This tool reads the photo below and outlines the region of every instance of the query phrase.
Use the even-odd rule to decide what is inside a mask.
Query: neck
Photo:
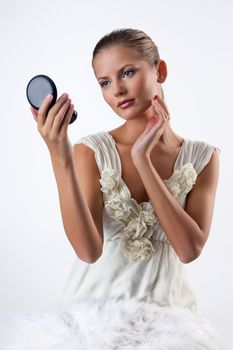
[[[143,132],[146,126],[147,120],[145,123],[145,120],[141,119],[141,122],[137,121],[137,123],[134,123],[134,121],[128,121],[119,128],[119,137],[120,135],[118,142],[125,145],[129,146],[133,146],[137,139]],[[183,139],[175,133],[172,129],[170,125],[170,122],[168,122],[167,126],[160,138],[155,147],[158,150],[164,150],[170,148],[176,147],[180,145]]]

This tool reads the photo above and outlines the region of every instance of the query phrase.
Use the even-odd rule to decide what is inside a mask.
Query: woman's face
[[[101,88],[102,94],[105,100],[114,112],[126,120],[137,117],[150,117],[153,113],[153,109],[151,105],[151,100],[158,94],[161,98],[161,92],[160,83],[158,83],[158,65],[151,66],[147,61],[140,58],[134,50],[120,45],[116,45],[105,49],[104,49],[95,56],[93,64],[94,73]],[[124,109],[118,106],[118,103],[126,99],[133,99],[134,102]],[[166,66],[164,61],[159,61],[163,63],[163,71]],[[166,78],[166,74],[162,75]]]

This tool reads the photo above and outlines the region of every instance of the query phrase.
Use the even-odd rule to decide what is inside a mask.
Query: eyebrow
[[[130,66],[135,64],[132,63],[128,63],[130,64],[125,64],[124,66],[119,69],[118,73],[122,71],[125,67]],[[97,80],[109,78],[106,76],[102,77],[98,77]]]

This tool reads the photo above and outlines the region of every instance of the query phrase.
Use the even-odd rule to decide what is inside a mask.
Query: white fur
[[[227,350],[232,348],[224,342],[223,336],[202,317],[186,309],[177,307],[171,308],[159,306],[155,304],[138,301],[134,299],[125,300],[105,299],[94,300],[88,299],[80,299],[79,301],[65,304],[57,304],[42,312],[33,312],[11,316],[0,335],[0,350],[108,350],[130,350],[134,349],[141,350]]]

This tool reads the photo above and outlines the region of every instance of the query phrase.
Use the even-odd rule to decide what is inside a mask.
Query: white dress
[[[83,143],[95,151],[95,157],[101,177],[100,182],[103,193],[105,206],[103,214],[104,238],[103,255],[93,264],[88,264],[77,258],[61,296],[61,300],[76,300],[82,296],[103,297],[113,297],[118,299],[135,297],[139,300],[156,303],[162,306],[183,306],[196,311],[196,300],[187,280],[183,266],[171,245],[156,216],[151,201],[138,204],[132,197],[128,188],[122,179],[121,161],[114,140],[108,132],[101,132],[96,134],[83,137],[75,143]],[[168,188],[172,191],[183,207],[185,206],[186,196],[195,182],[196,177],[210,159],[214,147],[200,142],[195,142],[185,139],[180,150],[174,166],[174,173],[168,180],[164,181]]]
[[[103,349],[126,350],[130,349],[157,350],[197,350],[202,349],[221,350],[228,349],[221,334],[197,313],[197,303],[195,295],[188,281],[183,263],[179,259],[161,226],[150,201],[139,203],[132,197],[128,188],[122,179],[121,161],[113,138],[106,130],[80,138],[76,143],[83,143],[94,151],[97,165],[101,176],[100,181],[104,202],[103,221],[104,243],[102,256],[94,264],[88,264],[77,257],[67,279],[56,306],[46,313],[25,318],[19,333],[16,321],[11,327],[14,331],[16,328],[20,335],[7,337],[11,343],[17,344],[17,348],[26,350],[31,349],[27,342],[35,340],[36,335],[40,334],[33,349],[67,349],[90,350]],[[184,209],[187,195],[192,188],[198,175],[209,161],[215,148],[220,152],[219,148],[200,141],[185,139],[175,162],[173,175],[163,182]],[[12,348],[5,345],[7,350]],[[44,343],[40,343],[42,338]]]

